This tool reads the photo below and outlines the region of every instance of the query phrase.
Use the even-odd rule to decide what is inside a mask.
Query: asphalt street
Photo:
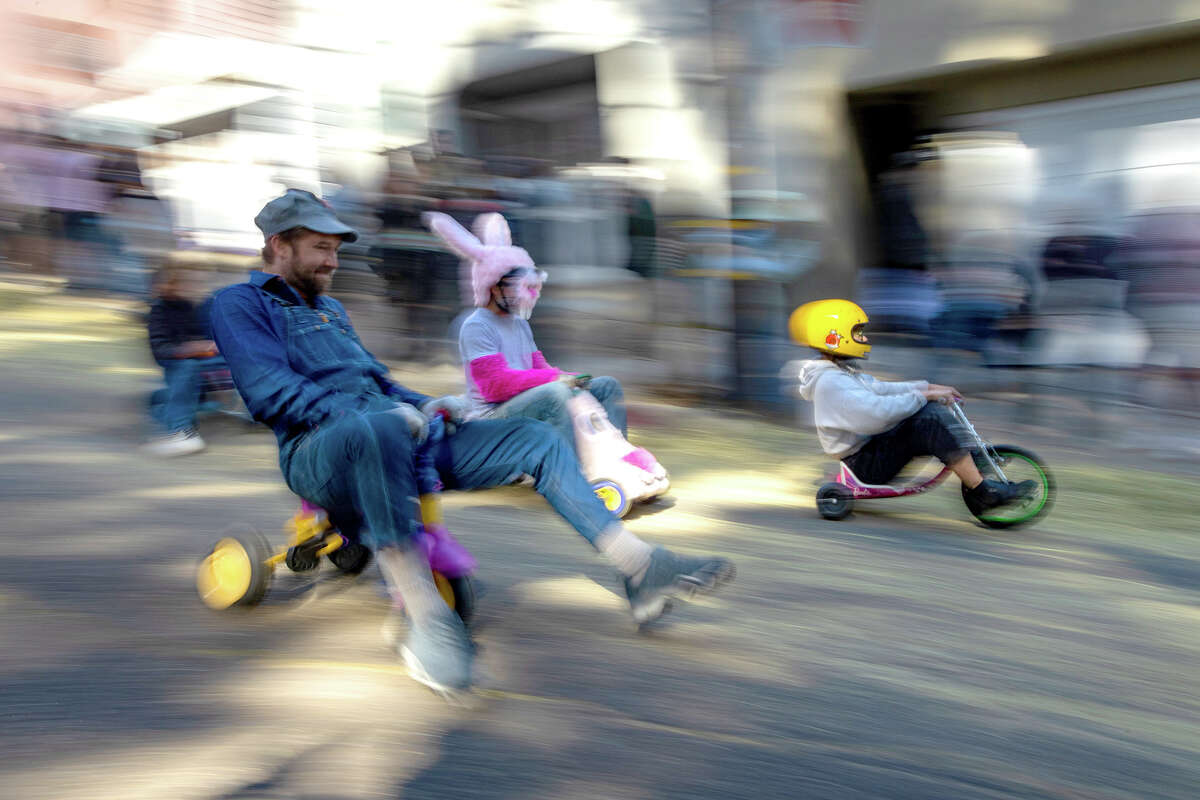
[[[253,524],[278,543],[296,502],[280,480],[270,432],[221,417],[204,420],[205,453],[170,461],[150,459],[137,449],[146,432],[141,405],[156,379],[142,333],[119,309],[92,299],[8,287],[0,327],[0,500],[4,521],[0,597],[0,795],[17,800],[285,798],[900,798],[1118,800],[1197,797],[1200,780],[1200,555],[1194,480],[1106,460],[1062,436],[1029,443],[1055,468],[1060,498],[1048,519],[1030,529],[997,534],[972,524],[954,487],[866,508],[840,523],[820,520],[811,497],[826,465],[808,432],[734,413],[682,408],[635,396],[635,441],[650,448],[673,474],[670,500],[631,516],[634,532],[676,549],[721,553],[737,560],[739,580],[714,599],[681,608],[650,631],[638,632],[627,616],[614,575],[533,491],[517,487],[447,496],[447,522],[478,559],[482,593],[476,633],[485,680],[472,707],[449,706],[409,679],[379,633],[387,607],[373,569],[357,579],[280,572],[264,604],[245,613],[211,613],[197,601],[192,575],[200,554],[232,523]],[[421,390],[438,391],[453,373],[401,367],[397,375]]]

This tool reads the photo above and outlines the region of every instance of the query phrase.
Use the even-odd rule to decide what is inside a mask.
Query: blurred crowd
[[[382,154],[383,174],[375,181],[357,181],[331,168],[302,187],[314,189],[364,235],[343,249],[336,290],[375,294],[392,307],[385,322],[393,357],[444,358],[454,319],[464,307],[458,259],[430,234],[420,219],[425,211],[443,211],[469,227],[478,214],[498,210],[509,220],[515,239],[541,264],[553,264],[567,285],[574,270],[587,268],[596,281],[628,285],[678,265],[662,261],[669,248],[656,248],[657,224],[644,174],[619,158],[596,165],[564,167],[543,159],[510,157],[473,158],[462,155],[447,132],[435,132],[426,143]],[[154,192],[155,180],[144,175],[164,173],[164,155],[61,134],[60,125],[31,124],[0,130],[0,259],[10,268],[59,277],[69,289],[111,292],[150,301],[165,271],[183,268],[210,273],[202,284],[209,290],[239,277],[253,261],[254,250],[227,246],[194,223],[205,215],[190,207],[205,202],[174,186],[180,208]],[[269,197],[290,181],[281,178],[262,192]]]
[[[65,278],[71,286],[145,297],[156,269],[176,245],[170,208],[144,184],[137,154],[132,148],[71,138],[45,124],[0,128],[0,252],[8,264]]]
[[[509,222],[514,237],[540,265],[553,265],[561,278],[575,268],[594,267],[596,276],[623,270],[645,279],[662,269],[656,253],[656,221],[648,196],[636,187],[635,172],[623,173],[620,161],[607,164],[609,176],[563,170],[551,162],[532,158],[469,158],[458,152],[444,132],[427,145],[389,152],[386,173],[378,192],[364,191],[335,181],[324,194],[339,216],[364,233],[358,242],[343,248],[336,291],[349,288],[366,273],[382,280],[397,325],[395,341],[405,349],[396,356],[437,360],[445,355],[455,318],[470,305],[458,258],[430,233],[422,221],[424,212],[445,212],[469,229],[480,213],[501,212]]]
[[[860,271],[857,292],[876,329],[901,334],[912,344],[960,351],[983,366],[1026,368],[1143,368],[1185,380],[1192,408],[1200,396],[1200,228],[1200,205],[1167,205],[1135,209],[1105,220],[1066,205],[1040,209],[1035,215],[1021,214],[991,225],[961,225],[949,230],[939,223],[948,212],[935,206],[945,200],[936,152],[918,149],[895,156],[890,169],[880,176],[874,198],[883,254],[877,267]]]
[[[460,263],[421,223],[424,211],[443,211],[468,227],[484,211],[504,213],[518,242],[551,274],[537,322],[556,357],[579,351],[632,354],[667,364],[660,378],[712,387],[749,401],[782,397],[777,378],[787,312],[811,298],[809,275],[821,286],[837,283],[821,273],[819,223],[774,196],[733,193],[731,220],[670,219],[655,215],[655,198],[662,177],[622,159],[567,166],[528,156],[464,156],[448,132],[438,131],[426,143],[382,154],[380,178],[368,186],[329,169],[314,187],[363,237],[343,249],[334,293],[372,297],[383,314],[374,320],[384,358],[453,361],[456,320],[470,304],[464,298]],[[1028,199],[986,197],[966,203],[973,213],[947,223],[967,195],[947,184],[946,149],[923,146],[896,155],[873,184],[879,258],[860,267],[854,291],[879,333],[901,333],[906,344],[969,354],[980,366],[1143,368],[1181,379],[1195,398],[1200,385],[1200,206],[1147,207],[1107,220],[1066,208],[1030,215]],[[8,267],[57,276],[73,289],[109,291],[150,302],[165,273],[182,267],[205,270],[204,292],[239,278],[256,254],[220,252],[180,222],[181,216],[143,174],[162,154],[64,135],[51,126],[23,125],[0,130],[0,256]]]

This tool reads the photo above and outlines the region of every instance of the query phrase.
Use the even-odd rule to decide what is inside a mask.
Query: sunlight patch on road
[[[104,374],[127,375],[158,377],[162,374],[162,370],[157,368],[148,367],[118,366],[113,365],[95,368],[92,372]]]
[[[106,342],[116,341],[117,337],[100,336],[55,332],[29,331],[0,331],[0,345],[11,342],[54,343]]]
[[[58,452],[35,452],[29,451],[0,456],[0,463],[43,464],[55,464],[76,466],[86,464],[119,463],[127,463],[128,457],[125,453],[106,452],[81,449],[72,449]],[[35,440],[39,437],[29,437],[0,434],[0,442],[9,441],[26,441]]]
[[[136,499],[194,499],[253,496],[258,495],[279,494],[282,485],[278,482],[268,482],[232,481],[230,482],[209,482],[172,486],[154,487],[123,492],[121,496]]]
[[[719,498],[719,505],[794,505],[800,492],[800,486],[793,470],[781,471],[773,473],[763,469],[754,470],[709,472],[691,476],[685,481],[672,487],[672,493],[678,501],[701,504],[714,504],[714,498]]]
[[[579,575],[575,576],[526,581],[516,586],[513,591],[518,596],[521,603],[573,607],[614,609],[623,610],[625,604],[616,595],[601,586],[591,579]]]
[[[628,522],[628,527],[640,536],[651,535],[655,537],[668,538],[673,535],[683,535],[689,538],[708,535],[721,535],[729,532],[731,525],[727,520],[683,512],[673,508],[669,512],[639,517]]]

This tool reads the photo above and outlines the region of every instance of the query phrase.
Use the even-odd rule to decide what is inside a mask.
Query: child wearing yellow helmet
[[[967,487],[966,502],[974,514],[1020,499],[1036,487],[1031,480],[1019,484],[984,479],[977,467],[963,431],[944,405],[963,399],[956,389],[923,381],[881,381],[861,371],[858,360],[867,358],[871,347],[865,331],[869,316],[857,304],[840,298],[808,302],[795,310],[789,320],[789,332],[795,342],[818,351],[819,357],[800,364],[800,396],[813,403],[818,439],[825,453],[846,463],[864,483],[887,484],[916,456],[935,456],[950,468]]]

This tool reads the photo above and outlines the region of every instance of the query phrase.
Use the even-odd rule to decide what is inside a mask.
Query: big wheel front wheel
[[[217,610],[240,606],[245,607],[256,605],[264,598],[274,569],[268,561],[272,555],[270,545],[260,532],[249,526],[239,526],[229,529],[201,560],[197,570],[196,583],[199,596],[208,607]]]
[[[1017,484],[1028,480],[1034,482],[1035,486],[1031,492],[1019,501],[973,514],[982,525],[996,529],[1013,528],[1030,524],[1045,516],[1053,505],[1055,490],[1055,483],[1051,473],[1038,456],[1031,451],[1014,445],[994,445],[993,454],[1006,479]],[[984,459],[977,457],[976,461],[985,479],[1000,480]],[[967,490],[963,486],[963,496],[965,501]]]

